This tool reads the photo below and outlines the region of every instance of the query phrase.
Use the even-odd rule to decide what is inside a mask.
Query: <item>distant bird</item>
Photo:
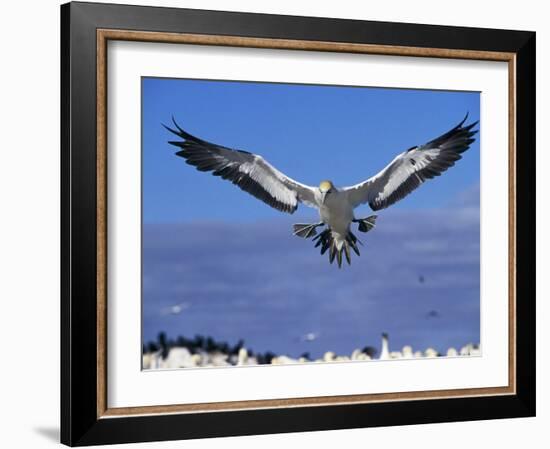
[[[407,345],[403,347],[401,353],[403,358],[413,358],[413,350],[411,346],[409,345]]]
[[[280,365],[291,364],[300,363],[298,359],[296,359],[283,355],[279,356],[273,357],[269,363],[273,364],[274,365]]]
[[[246,348],[242,347],[239,350],[237,358],[237,365],[241,366],[243,365],[247,365],[248,363],[248,352]]]
[[[475,345],[472,343],[468,343],[468,344],[461,348],[459,352],[460,355],[463,356],[481,355],[481,351],[479,345]]]
[[[195,366],[195,361],[192,356],[188,348],[180,347],[174,347],[169,350],[166,359],[162,361],[161,366],[163,368],[169,369],[190,367]]]
[[[177,315],[179,314],[190,307],[190,304],[186,302],[182,302],[182,303],[172,305],[161,309],[161,314],[164,315]]]
[[[434,358],[439,356],[439,353],[434,349],[430,347],[431,348],[427,348],[424,353],[424,357],[429,358]]]
[[[431,310],[426,314],[426,318],[430,319],[435,318],[440,318],[440,315],[438,311],[436,310]]]
[[[382,340],[381,349],[380,353],[379,360],[386,360],[390,359],[389,344],[389,338],[387,333],[382,333]]]
[[[446,352],[447,357],[454,357],[458,356],[458,352],[454,347],[450,347],[449,349],[448,347],[447,354]]]
[[[463,126],[468,114],[460,123],[449,131],[425,144],[412,147],[396,156],[382,171],[361,183],[347,187],[336,188],[331,180],[323,180],[317,188],[295,181],[282,173],[260,156],[241,150],[235,150],[200,139],[186,132],[172,119],[176,129],[163,125],[169,131],[183,140],[168,142],[181,149],[175,153],[200,171],[207,171],[231,182],[277,210],[293,214],[300,203],[318,209],[320,221],[312,224],[294,224],[294,235],[305,238],[314,237],[315,247],[321,246],[321,255],[329,250],[329,262],[337,260],[338,266],[342,267],[342,252],[349,264],[351,263],[350,248],[360,256],[357,243],[361,243],[350,230],[351,223],[358,223],[358,231],[366,233],[375,226],[376,214],[362,219],[354,217],[354,208],[367,202],[373,211],[386,208],[403,198],[427,180],[439,175],[455,164],[474,141],[473,137],[478,131],[472,129],[478,122]],[[316,229],[322,226],[327,226],[318,236]]]
[[[425,279],[423,275],[419,275],[418,279],[419,283],[423,284],[424,282],[425,284]]]
[[[305,334],[300,337],[300,340],[306,342],[310,342],[314,341],[320,337],[320,333],[318,332],[310,332]]]

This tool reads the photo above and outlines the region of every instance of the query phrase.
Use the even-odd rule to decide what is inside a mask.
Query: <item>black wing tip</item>
[[[469,116],[469,111],[467,111],[466,114],[462,120],[455,128],[457,130],[464,130],[469,131],[474,127],[479,124],[479,120],[477,120],[465,126],[463,126],[468,118]],[[478,132],[478,130],[473,130],[474,133]]]
[[[189,141],[197,143],[206,143],[206,142],[190,134],[180,127],[176,121],[175,117],[172,114],[171,119],[176,129],[170,127],[163,123],[160,124],[170,132],[186,141]]]
[[[165,129],[174,134],[178,136],[178,137],[182,137],[179,132],[170,127],[163,123],[160,124],[165,128]]]
[[[165,125],[164,126],[165,128],[170,130],[170,131],[174,132],[181,137],[183,137],[183,134],[187,134],[185,132],[180,126],[173,115],[171,116],[172,122],[178,131],[174,131],[173,129],[169,128]]]
[[[437,147],[445,143],[453,140],[466,138],[467,139],[471,137],[479,132],[479,130],[473,130],[474,127],[479,124],[479,120],[473,122],[464,126],[463,126],[469,116],[469,113],[467,113],[460,123],[445,133],[423,145],[420,147],[427,148],[432,148]]]
[[[185,146],[185,142],[183,141],[168,141],[169,144],[177,147],[182,148]]]
[[[172,114],[171,118],[173,125],[177,128],[175,129],[174,129],[167,125],[163,123],[161,123],[161,124],[165,129],[181,138],[187,139],[186,134],[187,134],[177,123],[173,115]]]
[[[457,128],[461,128],[462,126],[466,121],[469,115],[469,111],[467,111],[464,117],[460,123],[455,127]]]

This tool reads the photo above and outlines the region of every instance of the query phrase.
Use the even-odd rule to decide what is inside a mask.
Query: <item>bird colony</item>
[[[382,334],[381,349],[378,356],[370,355],[362,349],[355,349],[350,355],[338,355],[331,351],[327,351],[322,357],[313,360],[306,357],[293,358],[286,355],[279,355],[271,357],[267,361],[250,354],[246,347],[241,347],[236,354],[232,354],[218,350],[210,351],[192,351],[186,347],[161,348],[156,351],[150,351],[143,354],[142,366],[144,370],[213,367],[246,366],[269,364],[274,365],[282,365],[306,363],[345,362],[360,362],[384,360],[415,359],[445,357],[481,356],[481,347],[477,344],[469,343],[459,349],[451,347],[444,353],[440,353],[432,348],[428,348],[423,351],[419,350],[414,351],[412,347],[407,345],[400,350],[390,350],[388,335]]]

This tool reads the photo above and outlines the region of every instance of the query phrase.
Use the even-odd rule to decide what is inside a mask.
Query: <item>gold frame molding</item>
[[[97,41],[97,231],[97,417],[102,419],[126,416],[209,412],[222,411],[336,405],[412,400],[491,396],[516,394],[516,246],[516,82],[516,53],[363,44],[239,37],[235,36],[189,34],[121,30],[115,29],[97,29]],[[483,60],[507,62],[509,77],[509,190],[508,194],[509,220],[509,315],[509,341],[508,386],[497,387],[371,394],[222,402],[210,403],[108,408],[107,393],[107,183],[107,44],[110,40],[223,46],[351,53],[438,58]]]

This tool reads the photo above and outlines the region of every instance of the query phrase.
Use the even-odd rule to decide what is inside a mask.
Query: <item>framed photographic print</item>
[[[84,445],[533,416],[535,412],[535,70],[535,34],[531,32],[70,2],[61,7],[62,29],[62,330],[62,443]]]

